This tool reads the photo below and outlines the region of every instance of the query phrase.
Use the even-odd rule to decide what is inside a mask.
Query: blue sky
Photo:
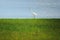
[[[32,11],[37,13],[38,15],[37,16],[38,18],[60,18],[60,0],[0,0],[0,18],[32,18],[33,16],[32,16]],[[33,10],[31,11],[31,10]]]

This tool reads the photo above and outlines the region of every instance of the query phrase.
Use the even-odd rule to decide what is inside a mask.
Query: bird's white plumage
[[[33,12],[33,15],[37,16],[37,13]]]

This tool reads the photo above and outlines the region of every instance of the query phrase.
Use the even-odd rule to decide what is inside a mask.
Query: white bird
[[[37,16],[37,13],[33,12],[32,14],[35,16]]]
[[[37,15],[37,13],[33,12],[32,13],[32,14],[34,18],[34,20]]]

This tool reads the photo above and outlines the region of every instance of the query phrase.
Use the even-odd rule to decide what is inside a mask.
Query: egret
[[[34,20],[37,15],[36,11],[35,13],[34,11],[32,14],[34,18]]]

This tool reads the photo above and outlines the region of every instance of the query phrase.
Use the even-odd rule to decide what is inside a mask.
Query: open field
[[[0,40],[60,40],[60,19],[0,19]]]

